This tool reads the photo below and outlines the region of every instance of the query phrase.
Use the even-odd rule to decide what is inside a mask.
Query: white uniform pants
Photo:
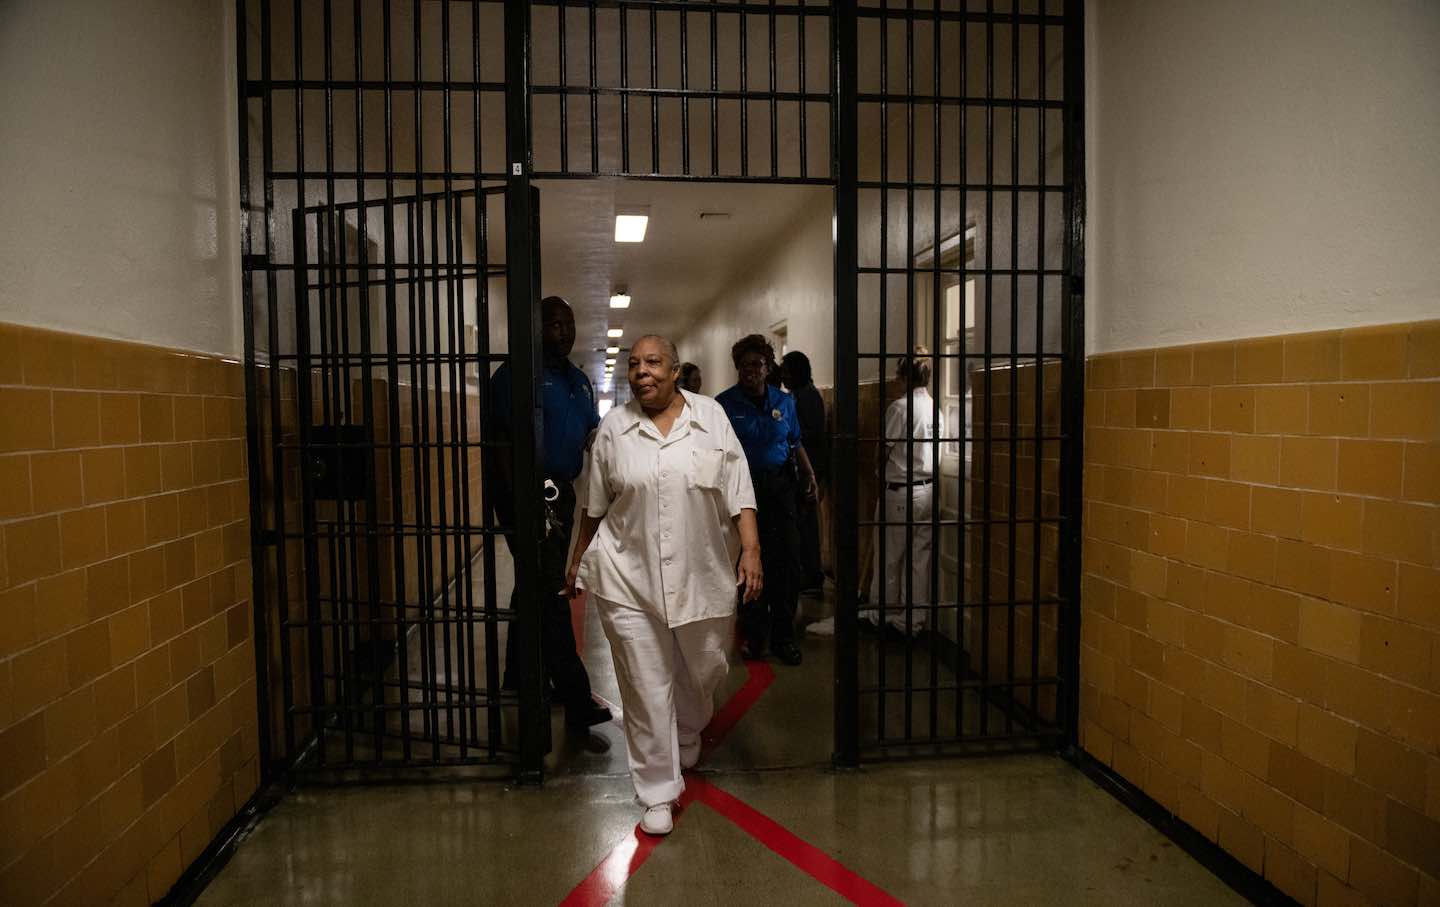
[[[728,672],[727,647],[733,641],[734,617],[703,619],[672,628],[650,613],[601,599],[597,601],[598,614],[610,645],[620,689],[629,764],[638,799],[646,807],[675,801],[684,789],[682,762],[693,765],[701,746],[701,734],[714,713],[714,694]]]
[[[905,603],[907,577],[913,584],[913,606],[910,629],[919,633],[929,617],[928,605],[934,598],[931,587],[932,529],[930,524],[935,486],[934,482],[891,490],[886,484],[876,508],[876,519],[893,525],[875,527],[873,551],[874,564],[869,595],[869,601],[877,607],[860,611],[860,618],[878,624],[878,604],[884,603],[887,623],[903,632],[906,628]],[[913,501],[912,526],[908,529],[909,541],[907,546],[907,498]],[[880,540],[883,527],[885,542],[884,561],[882,564]]]

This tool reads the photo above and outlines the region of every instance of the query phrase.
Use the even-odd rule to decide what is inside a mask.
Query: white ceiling
[[[607,327],[623,327],[626,335],[617,343],[624,349],[634,338],[650,332],[677,338],[703,312],[710,309],[727,286],[781,240],[781,235],[812,205],[826,204],[832,191],[826,187],[723,183],[687,183],[612,179],[540,181],[542,294],[563,296],[574,306],[578,336],[572,359],[597,381],[602,373]],[[645,242],[635,245],[614,242],[614,214],[617,207],[649,206],[650,220]],[[622,286],[633,296],[629,310],[610,310],[608,296]],[[730,217],[700,218],[702,212],[728,213]]]

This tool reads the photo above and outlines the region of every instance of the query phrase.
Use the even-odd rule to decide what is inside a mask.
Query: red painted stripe
[[[609,902],[643,864],[658,845],[664,840],[664,836],[654,836],[641,831],[637,824],[630,834],[612,849],[580,884],[560,903],[561,907],[602,907]],[[686,805],[693,801],[695,795],[688,790],[679,799],[673,814],[673,820],[677,825],[684,814]]]
[[[864,907],[902,907],[904,903],[742,801],[698,776],[690,776],[687,781],[687,793],[724,816],[769,849],[851,902]]]
[[[717,747],[774,681],[775,677],[773,666],[763,661],[756,660],[745,662],[748,673],[747,679],[742,686],[716,713],[702,735],[702,759]]]

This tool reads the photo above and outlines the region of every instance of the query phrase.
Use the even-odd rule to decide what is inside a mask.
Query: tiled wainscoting
[[[1440,321],[1103,355],[1090,359],[1087,377],[1081,738],[1084,748],[1301,903],[1438,903],[1440,893]]]
[[[0,903],[150,903],[161,896],[256,789],[258,777],[242,366],[212,357],[0,324]]]

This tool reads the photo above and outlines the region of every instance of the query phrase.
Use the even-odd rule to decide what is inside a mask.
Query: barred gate
[[[517,592],[531,595],[538,569],[539,494],[519,501],[512,528],[494,523],[484,475],[503,461],[520,487],[535,487],[535,418],[502,441],[486,435],[489,373],[501,360],[529,375],[537,370],[538,208],[530,181],[605,178],[816,184],[835,187],[836,297],[832,544],[836,569],[835,762],[1068,742],[1075,735],[1082,384],[1082,37],[1079,0],[909,3],[393,0],[237,0],[246,349],[257,635],[266,764],[276,770],[481,763],[538,781],[549,728],[538,668],[539,627],[503,600],[507,564],[497,537],[512,530]],[[897,520],[877,519],[876,455],[894,364],[920,344],[935,376],[931,416],[947,426],[930,444],[938,506]],[[879,594],[891,542],[911,546],[929,535],[934,549],[927,576],[906,576],[898,595]],[[902,638],[860,633],[861,602],[924,632]],[[501,635],[513,631],[525,639],[515,692],[499,689]],[[515,381],[513,408],[535,414],[533,383]]]

